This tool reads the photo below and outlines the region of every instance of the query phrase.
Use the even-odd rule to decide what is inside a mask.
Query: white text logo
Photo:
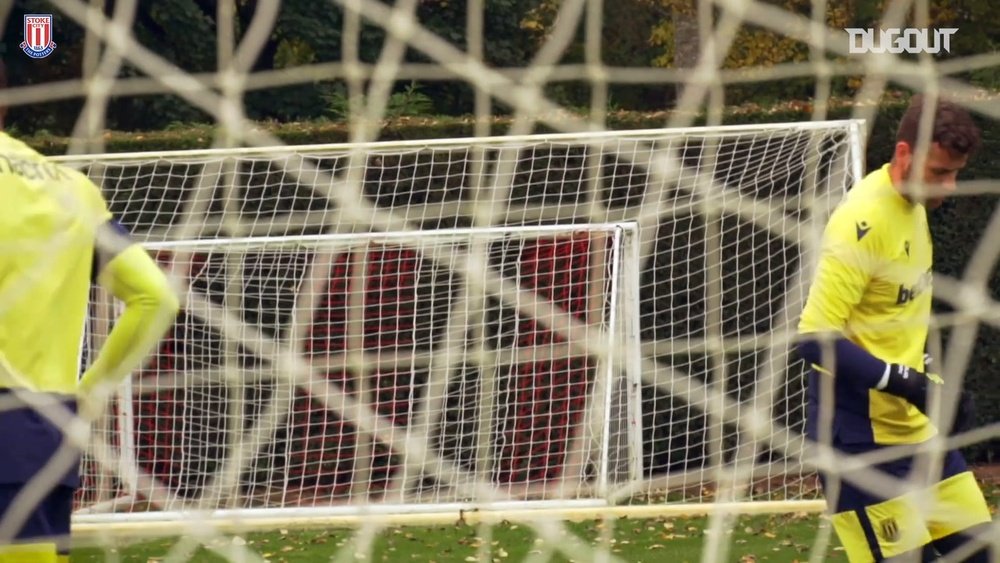
[[[879,30],[856,28],[845,28],[850,38],[848,45],[849,52],[853,54],[866,53],[886,53],[899,54],[904,52],[913,54],[923,52],[936,54],[942,51],[950,53],[950,46],[951,36],[956,32],[958,28],[925,29],[909,28],[892,28]]]

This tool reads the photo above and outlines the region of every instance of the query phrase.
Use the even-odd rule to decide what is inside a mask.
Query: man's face
[[[926,206],[931,209],[940,206],[944,199],[953,194],[956,188],[957,176],[967,163],[969,156],[953,153],[943,148],[937,143],[933,143],[925,158],[922,169],[918,174],[913,168],[915,161],[915,155],[908,143],[901,142],[896,145],[896,158],[902,168],[904,180],[909,181],[905,187],[904,192],[919,200],[921,196]],[[914,182],[923,182],[923,187],[914,184]]]

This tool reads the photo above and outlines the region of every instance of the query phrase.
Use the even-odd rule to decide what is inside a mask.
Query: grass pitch
[[[358,534],[353,530],[296,531],[285,530],[226,537],[208,546],[175,538],[73,550],[71,562],[98,562],[113,561],[151,563],[166,561],[222,562],[233,547],[250,549],[267,561],[294,563],[325,561],[403,562],[441,563],[547,561],[568,562],[572,560],[558,554],[553,543],[540,540],[529,526],[521,523],[505,523],[484,528],[463,524],[429,527],[389,527],[374,537],[373,549],[358,549],[351,543]],[[600,520],[566,524],[566,530],[585,546],[610,546],[612,554],[622,561],[638,563],[669,562],[699,562],[703,550],[709,542],[705,534],[710,522],[706,516],[685,518],[619,519],[609,526]],[[741,516],[726,538],[730,547],[726,562],[803,562],[809,559],[821,521],[820,515],[788,514]],[[834,536],[826,552],[825,561],[847,561],[843,552]],[[1000,498],[1000,485],[985,487],[994,513]],[[369,555],[363,558],[356,556],[357,552]]]

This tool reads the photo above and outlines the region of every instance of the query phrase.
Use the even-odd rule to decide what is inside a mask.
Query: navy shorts
[[[873,494],[866,490],[855,487],[853,483],[843,480],[840,484],[840,489],[836,499],[830,499],[830,507],[836,513],[848,510],[857,510],[893,498],[895,494]],[[916,459],[912,456],[906,456],[901,458],[878,464],[874,468],[883,473],[899,479],[909,478]],[[968,467],[962,454],[956,450],[951,450],[944,455],[940,480],[944,480],[967,471]],[[859,449],[845,451],[845,453],[860,454],[873,448],[857,448]],[[825,490],[829,490],[826,475],[820,475],[821,481]],[[844,450],[846,446],[839,446],[838,449]]]
[[[919,549],[935,541],[992,519],[988,507],[974,476],[969,470],[961,453],[952,449],[943,456],[940,478],[923,482],[913,489],[881,490],[876,493],[863,489],[846,479],[839,480],[839,490],[833,488],[828,475],[820,475],[831,513],[831,521],[851,563],[879,561]],[[915,456],[906,456],[875,465],[879,472],[900,479],[912,479],[912,473],[923,466]],[[930,493],[932,504],[919,506],[916,497],[910,494],[913,490],[922,490]],[[844,453],[858,454],[883,447],[854,448]],[[851,477],[845,472],[841,477]]]
[[[0,388],[0,443],[3,447],[4,459],[0,466],[0,484],[18,484],[30,482],[40,470],[48,464],[55,453],[64,447],[64,434],[62,429],[41,413],[30,407],[23,405],[16,396]],[[75,459],[66,466],[66,470],[57,483],[69,487],[75,487],[80,485],[79,468],[81,453],[75,446],[63,450],[74,454]],[[61,398],[57,396],[63,408],[72,413],[76,412],[76,401]],[[53,398],[38,394],[48,400]]]
[[[0,517],[5,517],[25,483],[30,483],[64,444],[63,431],[45,416],[22,403],[16,395],[4,389],[0,389],[0,399],[3,407],[0,411],[0,443],[3,447],[3,461],[0,465]],[[74,492],[79,484],[79,451],[74,448],[69,450],[73,454],[64,474],[53,484],[47,494],[31,511],[29,515],[13,537],[0,538],[0,545],[15,540],[19,543],[55,543],[60,554],[68,554],[69,546],[70,519],[73,505]],[[57,397],[72,412],[75,408],[75,401]]]
[[[14,540],[18,543],[55,543],[59,554],[64,555],[69,553],[70,543],[70,526],[75,488],[59,485],[54,488],[29,514],[27,519],[16,533]],[[8,510],[13,504],[23,485],[7,484],[0,484],[0,518],[6,518]],[[0,544],[8,543],[9,538],[0,538]]]

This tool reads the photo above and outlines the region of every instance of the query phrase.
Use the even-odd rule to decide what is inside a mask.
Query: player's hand
[[[78,406],[79,416],[89,423],[95,421],[105,414],[111,395],[110,389],[106,386],[97,385],[92,387],[80,389],[78,395]]]
[[[939,386],[943,384],[943,380],[935,374],[922,372],[900,364],[889,364],[889,376],[885,386],[882,390],[887,393],[903,398],[918,408],[922,413],[927,414],[928,405],[931,395],[939,390]]]

